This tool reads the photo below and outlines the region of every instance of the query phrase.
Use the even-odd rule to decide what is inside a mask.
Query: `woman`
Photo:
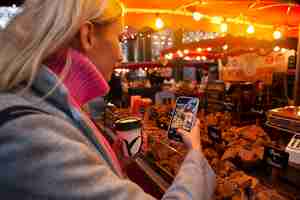
[[[154,199],[149,195],[145,194],[138,186],[122,177],[120,166],[115,154],[105,139],[79,108],[85,103],[108,92],[107,82],[112,72],[113,67],[119,62],[121,57],[118,38],[121,31],[121,20],[122,10],[119,2],[111,0],[27,0],[22,11],[8,26],[0,35],[2,47],[0,53],[0,110],[10,113],[2,120],[0,128],[0,182],[1,186],[0,195],[6,199],[27,199],[83,200],[109,199],[114,200],[129,199],[133,200]],[[190,151],[175,181],[162,199],[209,199],[214,190],[214,174],[201,152],[199,127],[195,126],[192,132],[184,135],[184,139]],[[25,108],[25,111],[11,112],[12,108],[21,108]]]

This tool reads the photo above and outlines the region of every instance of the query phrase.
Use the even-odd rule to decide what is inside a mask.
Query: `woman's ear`
[[[80,46],[84,52],[89,52],[93,47],[93,41],[94,27],[92,23],[88,22],[87,22],[82,25],[81,26],[79,30],[79,36]]]

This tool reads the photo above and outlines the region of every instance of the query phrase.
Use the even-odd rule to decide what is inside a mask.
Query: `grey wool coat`
[[[57,82],[57,77],[44,66],[38,74],[32,89],[21,96],[13,93],[0,93],[0,111],[8,107],[16,105],[24,105],[36,107],[51,113],[51,115],[42,114],[25,116],[9,122],[0,127],[0,199],[13,200],[150,200],[155,199],[131,181],[120,177],[116,172],[110,158],[101,146],[101,141],[97,145],[89,136],[90,132],[81,115],[68,103],[67,98],[68,93],[65,87],[60,86],[46,99],[40,98],[50,91]],[[175,180],[163,197],[164,200],[211,200],[215,185],[215,175],[204,156],[196,151],[190,151],[187,156]]]

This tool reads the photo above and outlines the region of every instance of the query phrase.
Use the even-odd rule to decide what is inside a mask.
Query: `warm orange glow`
[[[174,59],[173,58],[173,53],[170,53],[165,55],[165,59],[170,60]]]
[[[200,61],[201,59],[200,55],[199,57],[198,55],[196,58],[197,61]]]
[[[157,29],[162,29],[164,27],[164,23],[162,19],[158,17],[156,20],[155,24]]]
[[[178,49],[177,53],[179,57],[183,57],[184,56],[182,52],[179,50]]]
[[[281,51],[283,53],[285,53],[287,50],[288,49],[282,48]]]
[[[197,47],[197,52],[201,52],[202,50],[203,49],[199,47],[198,49]]]
[[[191,60],[192,59],[188,56],[187,56],[183,59],[187,60]]]
[[[228,45],[226,43],[222,48],[224,49],[222,50],[227,50],[228,49]]]
[[[208,46],[207,51],[212,51],[212,49],[213,48],[209,47]]]
[[[203,15],[201,13],[197,12],[193,12],[193,14],[192,15],[194,20],[196,21],[200,21],[203,17]]]
[[[278,30],[277,30],[273,32],[273,35],[274,39],[278,40],[279,39],[282,37],[282,33]]]
[[[279,46],[275,46],[273,50],[276,52],[280,51],[281,48]]]
[[[204,60],[207,60],[207,57],[205,56],[200,57]]]
[[[216,24],[221,24],[223,22],[223,18],[218,16],[215,16],[211,18],[211,23]]]
[[[226,23],[222,23],[220,27],[222,33],[227,33],[228,31],[228,24]]]
[[[184,54],[188,54],[189,52],[189,50],[185,49],[184,52]]]
[[[255,29],[253,25],[249,25],[247,29],[247,33],[250,34],[251,34],[255,33]]]

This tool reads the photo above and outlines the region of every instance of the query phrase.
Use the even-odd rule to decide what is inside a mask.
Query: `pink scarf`
[[[71,62],[70,70],[64,78],[63,83],[67,88],[71,97],[75,100],[77,104],[81,107],[89,101],[97,97],[101,97],[108,93],[109,87],[106,81],[103,77],[101,73],[98,71],[96,66],[85,56],[79,52],[73,49],[68,49],[50,58],[47,62],[48,67],[53,71],[56,75],[61,76],[61,74],[65,65],[67,54],[71,57],[72,64]]]
[[[101,97],[108,93],[109,87],[106,81],[93,63],[85,56],[79,52],[73,49],[68,49],[57,54],[49,59],[46,63],[49,69],[54,72],[57,76],[61,76],[61,74],[65,65],[67,55],[71,56],[71,61],[70,71],[66,75],[63,80],[64,86],[68,89],[69,95],[69,100],[71,104],[79,109],[85,104],[89,101],[97,97]],[[122,177],[122,171],[119,162],[115,153],[108,142],[95,125],[89,117],[83,112],[81,112],[82,117],[86,123],[93,131],[99,142],[105,149],[109,153],[112,160],[116,169]]]

